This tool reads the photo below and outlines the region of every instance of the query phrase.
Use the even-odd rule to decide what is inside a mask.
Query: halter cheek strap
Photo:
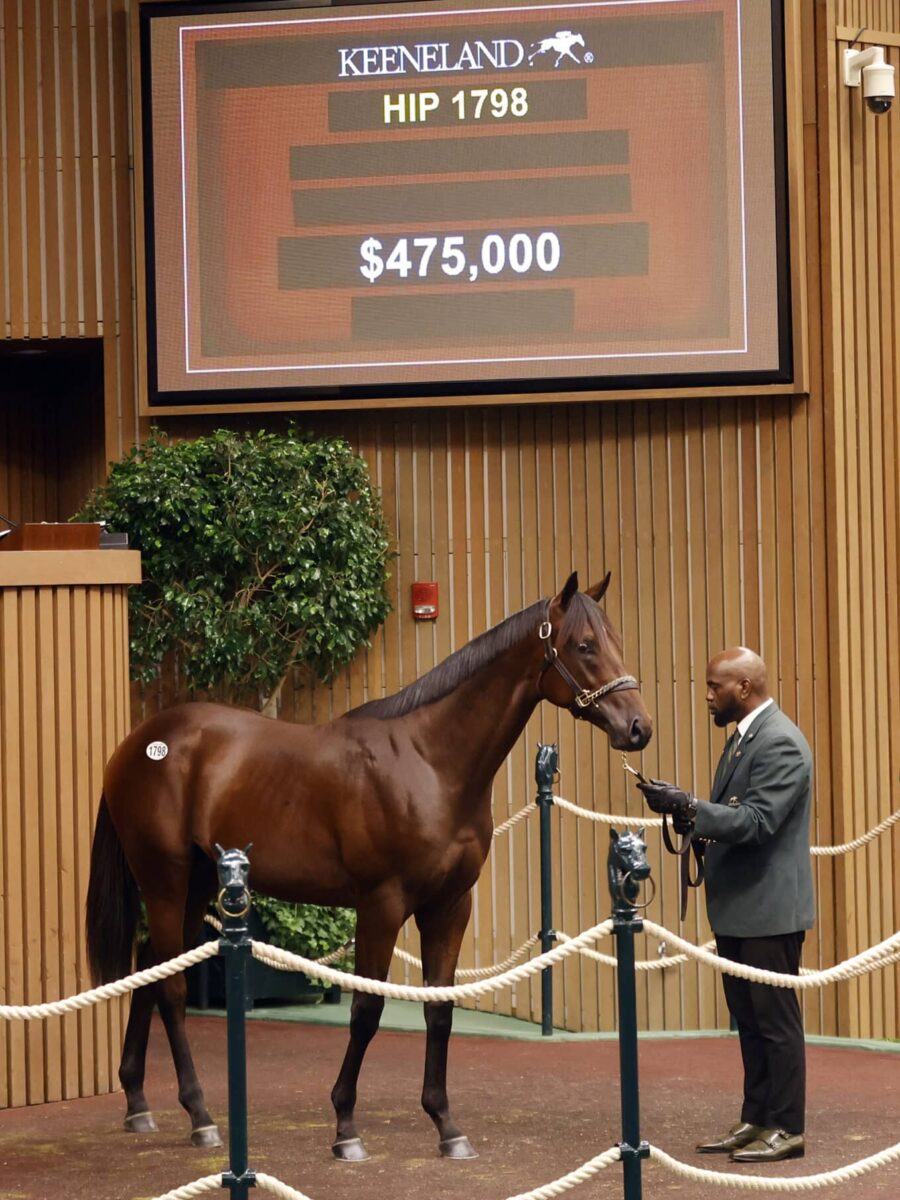
[[[635,677],[628,675],[618,677],[592,691],[580,685],[565,665],[560,660],[556,649],[551,643],[552,627],[549,618],[549,603],[547,615],[539,628],[539,637],[544,643],[545,662],[540,676],[552,665],[574,692],[574,700],[569,709],[575,717],[584,717],[586,708],[600,708],[599,701],[605,696],[617,691],[638,689],[638,683]]]

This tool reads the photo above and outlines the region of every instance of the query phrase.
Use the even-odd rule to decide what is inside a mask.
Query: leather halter
[[[544,621],[540,624],[538,636],[544,643],[545,661],[537,683],[550,666],[554,667],[574,692],[574,701],[567,709],[577,718],[585,718],[588,707],[599,708],[599,700],[612,693],[623,690],[636,690],[639,686],[636,678],[630,675],[623,675],[612,680],[591,691],[580,685],[568,669],[559,658],[557,650],[551,643],[552,627],[549,617],[550,604],[548,602]]]

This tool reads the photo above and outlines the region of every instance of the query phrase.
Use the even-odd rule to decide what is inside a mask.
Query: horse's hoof
[[[354,1162],[367,1161],[370,1157],[360,1136],[349,1139],[333,1142],[332,1149],[333,1156],[341,1161]]]
[[[133,1133],[147,1133],[158,1132],[158,1127],[150,1110],[136,1113],[127,1115],[124,1119],[124,1127],[126,1131]]]
[[[440,1154],[444,1157],[460,1160],[473,1159],[478,1157],[466,1136],[460,1135],[455,1137],[443,1140],[439,1144]]]
[[[218,1129],[217,1125],[209,1125],[192,1130],[190,1139],[193,1146],[203,1148],[215,1148],[223,1146],[223,1142]]]

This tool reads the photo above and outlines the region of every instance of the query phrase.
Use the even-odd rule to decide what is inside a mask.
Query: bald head
[[[745,647],[735,647],[723,651],[712,658],[706,669],[707,686],[706,699],[711,714],[717,726],[723,726],[740,720],[769,698],[766,665],[757,653]]]

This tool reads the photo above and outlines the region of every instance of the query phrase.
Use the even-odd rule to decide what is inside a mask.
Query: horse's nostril
[[[645,728],[644,723],[640,717],[635,717],[630,728],[630,742],[633,747],[637,748],[641,748],[646,744],[649,739],[649,733]]]

